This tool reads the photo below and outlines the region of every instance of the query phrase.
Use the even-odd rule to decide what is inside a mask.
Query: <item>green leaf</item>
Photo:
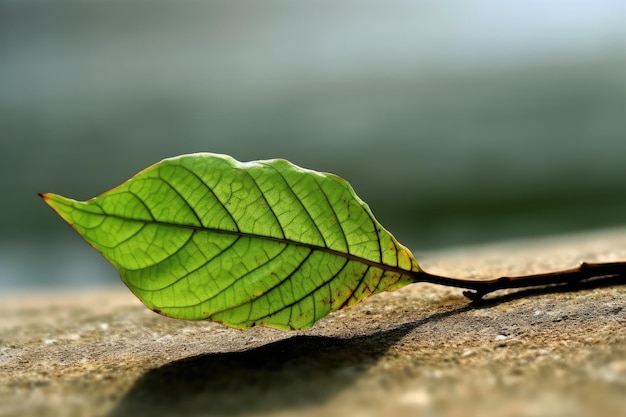
[[[281,159],[241,163],[228,156],[204,153],[187,155],[164,160],[146,169],[118,187],[85,202],[81,202],[50,193],[41,195],[47,203],[118,270],[124,283],[150,309],[170,317],[195,320],[208,319],[241,329],[262,325],[285,329],[306,329],[330,312],[354,305],[372,294],[397,289],[414,281],[419,268],[412,254],[375,220],[368,206],[358,198],[350,185],[338,176],[303,169]]]

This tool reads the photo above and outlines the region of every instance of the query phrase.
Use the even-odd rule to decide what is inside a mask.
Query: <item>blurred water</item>
[[[225,152],[243,160],[283,157],[309,168],[334,172],[348,179],[381,220],[401,241],[417,251],[483,241],[584,230],[626,224],[625,17],[623,1],[540,1],[505,3],[497,1],[319,1],[309,2],[84,0],[0,0],[0,231],[0,285],[3,290],[26,288],[44,283],[76,286],[114,280],[117,274],[37,199],[36,192],[52,191],[83,199],[103,192],[164,157],[199,151]]]

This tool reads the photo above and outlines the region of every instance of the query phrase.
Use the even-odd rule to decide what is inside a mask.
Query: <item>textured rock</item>
[[[372,416],[392,415],[503,416],[626,416],[626,284],[624,277],[576,287],[494,294],[489,302],[474,306],[455,289],[419,284],[371,298],[352,309],[329,315],[307,332],[288,333],[260,327],[243,333],[214,323],[179,321],[158,316],[141,305],[124,287],[99,293],[45,294],[0,299],[0,416],[229,416],[233,415]],[[416,255],[428,272],[469,278],[533,273],[575,266],[578,261],[626,261],[626,229],[591,234]]]

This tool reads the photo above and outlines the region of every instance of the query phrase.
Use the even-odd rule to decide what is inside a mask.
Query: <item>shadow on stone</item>
[[[625,277],[622,275],[580,282],[574,285],[554,286],[520,290],[447,311],[433,314],[421,320],[400,325],[390,329],[348,338],[299,335],[243,351],[204,354],[175,361],[146,372],[122,399],[109,417],[120,417],[149,415],[155,417],[183,415],[187,417],[200,416],[233,416],[263,412],[279,412],[300,409],[307,406],[324,404],[352,384],[382,357],[396,343],[413,331],[421,327],[470,310],[492,306],[524,298],[566,291],[575,291],[624,284]]]
[[[206,354],[175,361],[149,371],[140,378],[120,402],[110,417],[140,416],[144,415],[157,416],[179,415],[232,416],[265,411],[282,411],[323,404],[351,384],[377,361],[388,349],[413,330],[424,324],[466,311],[472,307],[467,306],[450,311],[434,314],[424,319],[387,330],[346,339],[331,337],[298,335],[245,351]]]

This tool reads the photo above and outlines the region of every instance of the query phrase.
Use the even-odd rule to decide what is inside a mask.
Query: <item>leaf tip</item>
[[[39,197],[43,198],[42,199],[45,203],[53,208],[55,208],[54,204],[57,199],[58,201],[60,196],[59,196],[53,193],[37,193]]]
[[[57,194],[49,192],[45,192],[47,193],[38,193],[36,194],[40,197],[47,203],[51,201],[52,201],[60,199],[65,199],[65,197],[63,197]]]
[[[50,207],[69,224],[73,226],[73,222],[71,212],[73,207],[76,202],[75,200],[69,199],[60,195],[52,193],[37,193],[49,207]]]
[[[53,194],[51,193],[37,193],[37,194],[47,205],[52,206],[51,202],[53,198]]]

